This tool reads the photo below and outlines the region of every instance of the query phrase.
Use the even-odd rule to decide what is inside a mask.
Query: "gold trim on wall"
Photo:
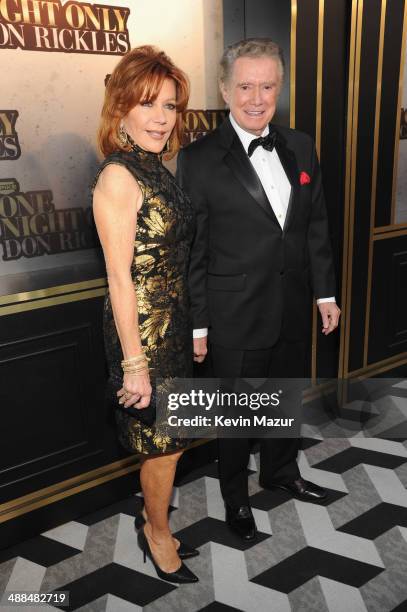
[[[347,315],[345,323],[345,361],[344,376],[346,377],[349,371],[349,358],[351,310],[353,259],[354,231],[356,178],[357,164],[358,128],[359,100],[360,71],[361,53],[363,14],[363,0],[359,0],[358,5],[357,28],[356,39],[355,62],[354,92],[352,113],[353,115],[351,153],[351,167],[350,186],[349,203],[350,207],[349,222],[349,234],[347,272],[347,296],[346,301]]]
[[[95,279],[80,282],[61,285],[33,291],[17,293],[4,296],[0,296],[0,306],[13,303],[31,301],[31,300],[40,299],[56,295],[65,294],[107,285],[107,279],[102,277]]]
[[[385,226],[380,226],[373,228],[373,233],[375,234],[379,234],[387,232],[392,232],[399,231],[402,229],[407,229],[407,223],[400,223],[402,224],[397,224]]]
[[[323,67],[324,33],[324,0],[319,0],[318,29],[318,45],[317,68],[316,117],[316,127],[315,140],[318,157],[321,153],[321,134],[322,112],[322,100],[323,78]]]
[[[380,117],[382,86],[383,59],[386,10],[387,0],[382,0],[381,5],[379,44],[376,93],[375,118],[374,134],[373,155],[370,212],[370,224],[369,239],[368,262],[367,299],[365,317],[363,367],[367,367],[369,336],[371,296],[372,286],[373,243],[373,233],[375,216],[376,204],[377,174],[378,156]]]
[[[317,78],[316,101],[316,120],[315,143],[319,160],[321,156],[321,140],[322,118],[322,105],[323,83],[324,28],[325,6],[325,0],[319,0],[318,13],[318,41],[317,64]],[[311,374],[312,384],[315,385],[317,377],[317,341],[318,319],[318,307],[314,299],[312,309],[312,335],[311,358]]]
[[[407,29],[407,1],[405,1],[404,8],[403,30],[402,37],[401,57],[400,61],[399,84],[397,106],[397,112],[395,138],[393,172],[391,211],[391,224],[395,225],[396,207],[396,197],[397,177],[398,171],[399,151],[400,135],[401,105],[403,90],[405,62],[406,47]]]
[[[9,501],[0,505],[0,523],[11,519],[49,504],[55,502],[92,487],[136,470],[139,468],[139,460],[137,456],[133,456],[84,473],[47,487],[35,491],[31,493]]]
[[[349,373],[348,378],[358,377],[359,376],[366,375],[372,377],[376,375],[403,365],[407,363],[407,352],[404,352],[391,357],[368,365],[368,366],[353,371]]]
[[[296,48],[297,24],[297,0],[291,0],[291,19],[290,42],[290,128],[295,128],[296,120]]]
[[[395,238],[396,237],[403,236],[407,235],[407,229],[400,229],[399,231],[385,232],[381,234],[374,234],[373,238],[373,242],[378,240]]]
[[[0,307],[0,316],[4,316],[53,306],[79,301],[92,298],[104,296],[107,290],[106,287],[99,287],[99,288],[82,291],[75,293],[69,293],[44,299],[40,299],[28,302],[22,302],[14,304],[8,306]]]
[[[355,180],[354,173],[356,161],[354,155],[357,137],[357,117],[354,106],[359,92],[359,85],[358,81],[360,65],[361,28],[362,14],[358,0],[352,0],[349,64],[347,112],[345,179],[344,216],[344,232],[342,266],[341,315],[340,328],[340,341],[338,377],[343,378],[347,372],[348,356],[348,338],[350,323],[350,298],[348,304],[351,282],[351,262],[353,234],[352,229],[354,214],[354,184]]]

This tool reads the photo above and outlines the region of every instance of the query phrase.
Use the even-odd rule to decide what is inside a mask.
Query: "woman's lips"
[[[151,138],[158,140],[162,140],[166,135],[166,132],[151,131],[147,131],[147,132]]]

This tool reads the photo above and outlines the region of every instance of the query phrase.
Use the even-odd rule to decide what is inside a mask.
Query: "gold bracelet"
[[[139,362],[135,364],[134,363],[132,364],[122,366],[123,371],[125,371],[142,368],[148,367],[148,363],[147,360],[142,361],[144,362]]]
[[[139,368],[141,369],[133,370],[127,370],[123,372],[130,374],[135,374],[137,375],[141,373],[148,372],[149,372],[149,368]]]
[[[148,361],[147,359],[143,359],[136,362],[124,363],[122,363],[122,369],[136,367],[147,365],[148,365]]]
[[[146,360],[148,359],[144,353],[143,351],[143,353],[134,357],[127,359],[123,359],[121,362],[122,365],[129,365],[133,363],[136,363],[140,361]]]
[[[127,366],[136,365],[143,362],[147,362],[151,360],[150,359],[146,357],[143,357],[143,358],[125,361],[123,360],[121,363],[122,367]]]
[[[126,373],[131,373],[148,370],[149,368],[146,366],[142,366],[144,367],[134,368],[124,369],[123,372]]]
[[[141,360],[142,359],[147,359],[144,353],[141,353],[141,355],[137,355],[134,357],[129,357],[129,359],[122,359],[122,363],[133,363]]]

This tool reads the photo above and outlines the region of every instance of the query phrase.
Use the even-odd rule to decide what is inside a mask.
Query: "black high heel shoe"
[[[154,559],[148,542],[144,532],[144,528],[139,530],[137,537],[139,547],[143,553],[144,562],[145,564],[147,556],[152,561],[158,577],[163,580],[169,582],[183,584],[190,583],[194,583],[199,581],[198,577],[182,562],[180,567],[174,572],[167,573],[160,568]]]
[[[180,541],[180,544],[177,550],[177,552],[181,560],[185,560],[186,559],[196,557],[201,553],[197,550]],[[146,521],[141,511],[135,516],[134,524],[136,530],[140,530],[144,525]]]

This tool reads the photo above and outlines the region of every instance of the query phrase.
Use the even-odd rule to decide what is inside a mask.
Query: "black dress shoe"
[[[327,491],[318,485],[302,478],[299,478],[290,483],[272,483],[269,485],[264,485],[260,483],[263,488],[270,489],[280,489],[288,492],[298,499],[307,502],[324,501],[327,497]]]
[[[156,571],[158,577],[165,581],[175,583],[182,584],[198,582],[199,580],[197,576],[182,562],[180,567],[176,571],[168,573],[163,571],[156,562],[153,556],[148,542],[144,532],[144,528],[139,530],[137,538],[139,547],[143,553],[144,562],[145,564],[147,556],[151,560]]]
[[[250,506],[242,506],[236,509],[231,508],[230,506],[226,505],[226,521],[230,528],[245,541],[249,541],[254,539],[256,534],[256,527]]]
[[[178,556],[182,560],[198,556],[201,553],[197,550],[180,541],[180,544],[177,550]],[[140,530],[144,525],[146,521],[141,511],[135,516],[134,524],[136,530]]]

